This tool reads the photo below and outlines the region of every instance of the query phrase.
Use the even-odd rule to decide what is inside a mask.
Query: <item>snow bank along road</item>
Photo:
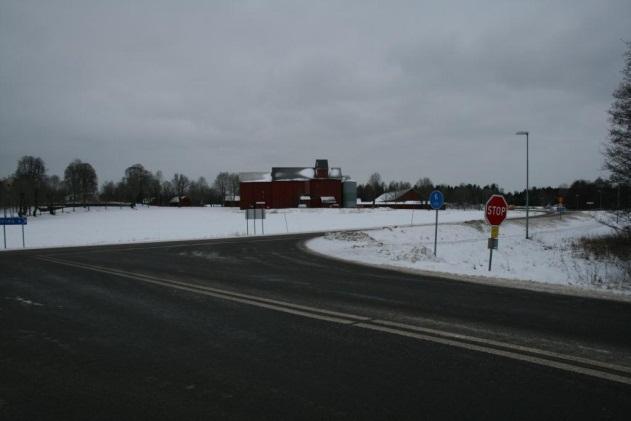
[[[585,254],[576,244],[581,237],[595,237],[612,233],[616,224],[616,216],[603,212],[572,212],[561,219],[553,215],[538,217],[531,221],[530,240],[524,239],[524,220],[510,220],[501,225],[499,240],[499,250],[495,251],[493,258],[493,271],[488,271],[489,252],[487,248],[487,239],[490,234],[488,225],[480,221],[471,221],[464,223],[443,224],[439,229],[437,257],[433,254],[434,226],[408,226],[360,231],[334,232],[310,241],[307,246],[316,252],[363,263],[419,271],[430,271],[437,276],[441,273],[448,276],[480,282],[494,282],[526,288],[563,290],[577,294],[603,294],[614,295],[631,300],[631,281],[628,274],[629,263],[613,257],[596,257]]]
[[[77,419],[286,418],[391,419],[411,418],[624,419],[631,411],[631,304],[435,279],[331,260],[305,252],[303,243],[314,234],[263,238],[233,239],[9,252],[0,254],[1,279],[0,286],[0,419]]]

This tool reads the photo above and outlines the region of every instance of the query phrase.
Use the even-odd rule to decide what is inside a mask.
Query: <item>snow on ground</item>
[[[55,215],[45,214],[29,218],[25,230],[27,248],[108,244],[246,236],[245,212],[235,208],[210,207],[174,208],[141,206],[135,209],[114,207],[84,209],[66,210]],[[378,208],[374,209],[294,209],[268,210],[264,224],[265,234],[276,234],[365,228],[426,223],[434,221],[434,212],[425,210],[398,210]],[[460,222],[483,217],[481,211],[447,210],[440,213],[440,222]],[[8,249],[22,248],[21,228],[17,226],[6,226]],[[257,234],[261,235],[261,223],[257,221]],[[250,235],[253,235],[253,224],[250,220]],[[512,216],[520,216],[518,212]]]
[[[562,220],[556,217],[537,218],[530,220],[530,240],[525,240],[524,221],[505,221],[500,227],[499,248],[493,252],[492,272],[488,271],[489,251],[486,244],[490,233],[490,227],[481,221],[439,226],[437,256],[433,256],[434,238],[434,226],[404,227],[365,231],[334,233],[309,241],[307,245],[312,250],[344,259],[371,264],[480,277],[488,277],[556,284],[594,290],[631,294],[631,281],[622,267],[630,263],[612,260],[604,261],[588,256],[575,244],[580,237],[598,236],[610,233],[614,229],[603,223],[606,213],[582,213],[564,216]]]
[[[532,240],[525,240],[523,221],[505,221],[500,230],[499,250],[494,251],[492,272],[488,272],[488,250],[486,246],[490,228],[484,223],[482,210],[440,210],[439,225],[438,256],[433,257],[434,220],[436,212],[425,210],[399,210],[376,208],[372,209],[294,209],[268,210],[264,226],[266,235],[275,234],[343,230],[365,230],[333,233],[309,242],[308,246],[315,251],[354,261],[417,270],[440,272],[461,275],[531,281],[573,286],[595,290],[610,290],[631,295],[631,281],[622,267],[630,262],[598,260],[586,255],[575,244],[580,237],[602,235],[612,232],[612,227],[602,223],[605,213],[587,213],[567,215],[561,220],[549,217],[532,219],[530,229]],[[25,231],[27,248],[33,248],[234,237],[246,236],[244,212],[238,209],[217,207],[187,208],[140,207],[136,209],[110,207],[70,210],[54,215],[45,214],[29,218]],[[21,226],[6,226],[8,249],[22,249]],[[523,211],[509,211],[509,218],[523,217]],[[257,234],[261,235],[261,223],[257,220]],[[253,235],[253,224],[250,220],[249,235]]]

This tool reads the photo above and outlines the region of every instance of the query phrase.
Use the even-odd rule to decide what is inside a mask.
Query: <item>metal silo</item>
[[[343,181],[343,208],[355,208],[357,204],[357,183],[354,181]]]

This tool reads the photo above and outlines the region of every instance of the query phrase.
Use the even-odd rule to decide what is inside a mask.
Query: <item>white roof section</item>
[[[337,167],[333,167],[329,169],[328,174],[329,178],[342,178],[342,175],[341,168]]]
[[[389,202],[394,201],[397,196],[396,197],[396,192],[386,192],[376,198],[375,201],[376,202]]]
[[[375,199],[375,202],[383,203],[384,202],[393,202],[397,201],[397,199],[413,189],[407,189],[403,190],[386,192],[381,195]]]
[[[239,178],[240,182],[272,182],[272,177],[271,172],[243,172],[239,174]]]
[[[304,181],[313,179],[315,176],[315,172],[314,168],[304,167],[273,167],[272,170],[272,178],[276,181]]]

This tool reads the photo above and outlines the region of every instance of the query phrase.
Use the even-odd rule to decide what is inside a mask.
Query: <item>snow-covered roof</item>
[[[329,169],[328,174],[329,178],[341,178],[342,176],[341,168],[337,167],[334,167]]]
[[[316,169],[311,167],[273,167],[271,172],[247,172],[239,173],[240,182],[260,182],[281,181],[304,181],[316,178]],[[343,179],[341,168],[337,167],[333,168],[329,168],[327,174],[328,178],[337,179]]]
[[[270,172],[243,172],[239,174],[239,178],[240,182],[272,182],[272,176]]]
[[[315,172],[314,168],[306,167],[273,167],[272,170],[272,179],[276,181],[281,181],[309,180],[315,178]]]
[[[188,197],[186,196],[174,196],[168,201],[172,204],[179,203],[188,199]]]
[[[381,195],[375,199],[375,202],[391,202],[395,201],[399,198],[413,189],[406,189],[404,190],[400,190],[396,191],[386,192]]]

